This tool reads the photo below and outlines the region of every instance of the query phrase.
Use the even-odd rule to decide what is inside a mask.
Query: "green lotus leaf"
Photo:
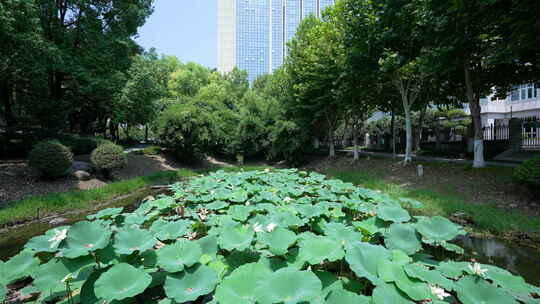
[[[359,242],[357,242],[346,246],[346,253],[345,258],[353,272],[360,278],[364,277],[371,281],[374,285],[378,285],[382,283],[382,280],[378,278],[377,267],[378,263],[390,262],[391,254],[385,247],[379,245],[375,245]]]
[[[183,303],[196,300],[200,296],[205,295],[213,291],[217,283],[218,277],[216,272],[211,268],[207,266],[198,264],[181,272],[167,275],[167,276],[164,286],[165,293],[169,299],[170,298],[179,303]]]
[[[403,267],[408,276],[412,278],[416,278],[437,286],[443,287],[444,289],[449,291],[454,290],[454,281],[448,279],[442,276],[440,272],[436,270],[432,270],[420,264],[408,264]]]
[[[67,226],[62,226],[52,229],[48,230],[45,235],[39,236],[34,237],[29,240],[24,247],[33,250],[37,252],[47,252],[51,253],[55,252],[59,250],[58,248],[60,244],[62,244],[61,238],[56,241],[54,239],[58,234],[62,234],[63,230],[67,230],[70,228]]]
[[[326,300],[326,304],[371,304],[371,298],[365,296],[356,294],[352,292],[341,289],[333,291],[330,295]]]
[[[149,229],[156,234],[154,235],[160,240],[173,240],[185,236],[189,232],[192,225],[190,221],[186,220],[171,221],[167,221],[160,219],[155,221]]]
[[[215,235],[208,235],[196,241],[200,246],[202,250],[202,254],[210,256],[211,258],[215,258],[218,251],[217,236]]]
[[[5,286],[1,284],[0,285],[0,302],[3,302],[5,300],[7,292],[7,290],[6,286]]]
[[[377,233],[382,231],[384,228],[388,226],[388,223],[382,220],[375,216],[373,216],[361,221],[357,221],[352,223],[358,230],[367,232],[369,235],[373,235]]]
[[[141,214],[137,213],[131,213],[133,214],[129,214],[125,215],[124,220],[123,222],[124,226],[137,226],[141,225],[148,220],[148,216],[146,215]]]
[[[407,276],[404,269],[402,264],[394,262],[384,262],[379,265],[378,270],[380,278],[387,282],[395,282],[395,284],[400,290],[406,294],[412,299],[418,301],[426,300],[431,298],[432,294],[428,284]]]
[[[16,255],[6,262],[0,270],[3,270],[0,279],[0,284],[8,284],[20,279],[24,278],[32,274],[34,270],[36,270],[39,264],[39,260],[34,257],[34,253],[29,250],[24,250]]]
[[[518,303],[507,293],[502,289],[497,288],[496,286],[477,276],[465,276],[456,283],[457,296],[463,304],[476,304],[480,303],[499,304],[507,304]]]
[[[247,220],[249,216],[252,209],[251,207],[236,205],[232,206],[228,209],[228,214],[232,216],[233,219],[243,222]]]
[[[128,264],[122,263],[113,266],[99,277],[95,283],[95,295],[99,298],[107,301],[120,300],[127,298],[133,297],[144,292],[150,284],[153,278],[143,270],[134,267]]]
[[[165,246],[157,251],[157,265],[159,266],[169,273],[181,271],[186,267],[192,266],[199,261],[202,254],[202,249],[198,243],[182,239],[173,244]]]
[[[464,254],[464,249],[459,246],[445,241],[440,241],[442,242],[438,242],[442,247],[448,251],[456,253],[460,255]]]
[[[459,235],[466,234],[460,226],[455,224],[449,220],[443,217],[439,216],[427,218],[421,218],[416,225],[417,230],[422,236],[428,240],[439,241],[439,242],[452,240]]]
[[[319,205],[301,205],[297,204],[295,208],[304,217],[310,218],[319,216],[323,214],[327,211],[326,209]]]
[[[322,298],[326,298],[332,291],[336,290],[343,289],[343,281],[337,278],[337,276],[327,271],[314,271],[315,275],[318,277],[322,284],[322,292],[321,294]]]
[[[318,264],[326,260],[331,261],[329,262],[336,261],[342,259],[345,255],[343,248],[341,243],[332,239],[316,236],[300,241],[300,250],[299,254],[302,259],[313,265]]]
[[[69,259],[63,258],[50,260],[49,262],[40,266],[32,276],[34,278],[33,285],[42,292],[48,294],[65,290],[66,286],[66,281],[75,282],[83,282],[89,275],[96,262],[89,256],[85,256],[74,259]]]
[[[250,263],[241,266],[234,270],[231,274],[224,278],[224,279],[217,288],[214,296],[220,304],[233,304],[256,303],[255,292],[256,287],[264,281],[271,272],[265,265],[258,263]]]
[[[279,270],[268,275],[255,289],[255,296],[258,302],[262,304],[281,303],[293,303],[310,302],[321,295],[322,289],[322,283],[312,271],[301,271],[288,267]]]
[[[385,235],[385,244],[388,249],[398,249],[404,252],[409,255],[411,255],[417,252],[422,249],[422,246],[419,237],[413,224],[408,224],[394,223],[386,230]]]
[[[228,200],[233,201],[231,202],[244,203],[248,198],[248,192],[242,189],[238,189],[230,193],[229,197],[228,195]]]
[[[372,301],[373,304],[413,304],[416,302],[411,301],[407,296],[397,289],[395,285],[390,283],[391,284],[383,284],[379,285],[373,290]]]
[[[509,291],[517,293],[527,293],[531,290],[528,285],[522,277],[515,276],[508,271],[495,266],[489,265],[482,265],[482,268],[489,270],[483,275],[497,285]]]
[[[234,250],[241,251],[246,249],[250,246],[253,239],[254,234],[254,230],[249,226],[225,226],[222,230],[218,238],[218,244],[221,248],[229,251]]]
[[[175,199],[169,196],[165,196],[163,197],[158,198],[160,199],[150,201],[148,202],[149,204],[150,205],[157,208],[158,209],[164,209],[174,207],[176,204],[177,206]]]
[[[154,236],[150,231],[137,228],[132,229],[123,229],[118,231],[115,237],[114,248],[117,254],[130,254],[136,251],[143,252],[147,250],[152,248],[155,244],[156,240]]]
[[[229,203],[224,201],[216,201],[205,205],[205,208],[209,210],[218,210],[223,209],[229,206]]]
[[[442,262],[438,265],[436,269],[444,276],[451,279],[458,279],[468,268],[469,263],[465,262],[445,261],[447,262]]]
[[[400,198],[399,200],[403,203],[407,204],[411,207],[415,209],[419,209],[423,207],[423,204],[420,202],[416,200],[408,198]]]
[[[296,242],[297,238],[295,233],[287,229],[281,228],[278,227],[271,232],[265,232],[257,234],[257,240],[262,244],[268,247],[271,253],[278,255],[283,255],[287,253],[288,248]]]
[[[410,220],[411,218],[409,214],[406,210],[401,207],[397,205],[388,205],[384,204],[386,205],[382,205],[377,208],[377,217],[385,221],[394,222],[406,222]]]
[[[84,221],[74,224],[69,230],[65,242],[65,246],[61,251],[63,256],[69,258],[75,258],[87,255],[96,250],[105,248],[109,244],[112,232],[110,228],[97,221],[91,222]]]
[[[108,208],[106,209],[100,210],[100,211],[95,214],[94,214],[87,216],[88,221],[89,220],[102,219],[110,219],[114,218],[123,212],[123,208]]]
[[[324,233],[330,238],[340,242],[341,244],[345,244],[353,242],[362,240],[362,234],[356,231],[352,227],[339,223],[330,223],[325,225],[324,229]]]

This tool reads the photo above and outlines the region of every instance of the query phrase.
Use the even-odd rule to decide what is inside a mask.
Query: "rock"
[[[71,174],[72,176],[79,180],[84,181],[90,180],[91,176],[91,174],[85,171],[81,170],[77,170]]]
[[[155,199],[154,197],[150,195],[150,196],[145,197],[142,201],[144,202],[149,201],[154,201]]]
[[[516,204],[510,204],[509,207],[512,208],[516,208],[519,206]]]
[[[82,171],[91,172],[95,169],[94,168],[90,163],[86,162],[78,161],[74,161],[70,169],[70,172]]]
[[[50,221],[49,222],[49,226],[52,228],[62,226],[68,224],[68,219],[60,217],[54,219]]]

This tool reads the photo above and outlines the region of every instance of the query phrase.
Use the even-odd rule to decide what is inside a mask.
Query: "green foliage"
[[[128,161],[127,156],[124,152],[123,147],[110,142],[101,145],[94,150],[91,155],[91,160],[94,166],[100,170],[106,175],[109,175],[113,170],[122,168],[126,166]]]
[[[533,189],[538,189],[540,186],[540,155],[525,161],[519,166],[515,168],[514,175],[517,180],[525,183]]]
[[[99,146],[109,141],[102,139],[104,138],[89,136],[82,136],[74,134],[67,134],[60,136],[59,141],[63,144],[71,149],[72,152],[76,155],[82,155],[91,154],[91,152]]]
[[[162,149],[160,146],[152,145],[153,146],[149,146],[144,149],[143,152],[144,155],[159,155],[161,153]]]
[[[45,141],[37,144],[32,150],[29,155],[29,165],[34,168],[38,169],[44,176],[51,178],[57,178],[66,175],[73,162],[73,155],[69,148],[56,141]]]
[[[537,289],[509,272],[494,266],[440,260],[429,254],[428,247],[439,246],[441,251],[462,230],[459,226],[436,217],[406,218],[394,210],[381,217],[375,210],[388,205],[400,209],[399,201],[382,194],[336,180],[327,180],[323,175],[290,169],[227,173],[221,171],[173,185],[173,195],[142,203],[135,211],[128,213],[113,209],[102,212],[70,227],[61,227],[48,231],[44,238],[37,239],[21,253],[0,266],[2,273],[8,273],[0,281],[0,292],[12,281],[31,276],[40,300],[53,294],[58,301],[67,300],[69,290],[81,295],[81,299],[74,299],[74,303],[98,302],[119,300],[126,301],[149,297],[161,303],[182,303],[213,294],[213,302],[228,303],[401,303],[427,302],[442,303],[444,299],[459,303],[530,303]],[[360,224],[375,219],[379,229],[367,235]],[[170,225],[165,235],[161,228]]]

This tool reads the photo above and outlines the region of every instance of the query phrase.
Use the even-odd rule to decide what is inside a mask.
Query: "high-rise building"
[[[286,43],[294,37],[297,28],[303,18],[311,14],[319,17],[325,8],[334,4],[334,0],[218,0],[218,70],[222,72],[230,72],[235,66],[248,72],[250,83],[260,75],[271,73],[282,65],[287,52]]]

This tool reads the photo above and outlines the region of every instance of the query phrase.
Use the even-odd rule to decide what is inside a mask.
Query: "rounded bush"
[[[70,149],[57,141],[45,141],[34,146],[29,155],[29,165],[34,168],[38,169],[44,176],[51,178],[57,178],[66,175],[73,162],[73,155]]]
[[[526,161],[521,165],[516,168],[514,174],[516,179],[527,184],[532,187],[537,189],[540,185],[540,155]]]
[[[109,175],[113,170],[122,168],[126,166],[128,161],[122,147],[113,143],[106,143],[99,146],[92,152],[91,156],[91,160],[95,167],[99,170],[105,175]]]

